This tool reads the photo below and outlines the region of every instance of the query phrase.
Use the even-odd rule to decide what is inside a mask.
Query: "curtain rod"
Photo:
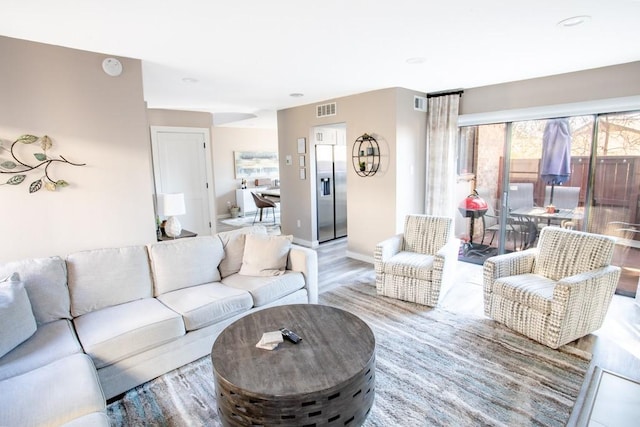
[[[460,89],[457,90],[447,91],[429,93],[425,96],[428,98],[444,96],[451,95],[457,95],[455,94],[462,96],[464,90]]]

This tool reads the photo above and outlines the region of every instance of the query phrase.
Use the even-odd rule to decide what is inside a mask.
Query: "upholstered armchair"
[[[484,264],[484,311],[487,316],[528,337],[552,348],[556,348],[599,329],[603,322],[620,276],[620,268],[610,265],[615,241],[612,237],[553,227],[542,228],[537,248],[496,256],[486,260]]]
[[[377,294],[397,299],[414,302],[429,306],[436,306],[440,297],[452,282],[460,241],[451,237],[452,229],[452,218],[421,215],[408,215],[405,220],[404,233],[398,234],[381,242],[376,246],[374,254],[374,264],[376,276]]]

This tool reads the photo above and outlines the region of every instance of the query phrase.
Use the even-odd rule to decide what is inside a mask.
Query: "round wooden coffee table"
[[[228,326],[215,341],[211,352],[218,410],[224,426],[318,426],[322,425],[357,426],[364,422],[373,404],[375,377],[375,339],[372,331],[361,319],[350,313],[333,307],[309,304],[298,304],[269,308],[249,314]],[[286,340],[272,351],[254,347],[264,332],[275,331],[284,326],[304,338],[300,343],[294,344]]]

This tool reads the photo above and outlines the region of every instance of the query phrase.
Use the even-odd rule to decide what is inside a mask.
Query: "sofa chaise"
[[[0,318],[3,330],[0,345],[0,425],[28,425],[107,426],[106,401],[138,385],[210,353],[215,338],[229,324],[250,312],[275,305],[299,303],[317,303],[317,255],[313,250],[294,245],[284,236],[268,236],[261,226],[207,236],[152,243],[146,245],[90,250],[73,253],[63,258],[57,256],[4,263],[0,264],[0,293]]]

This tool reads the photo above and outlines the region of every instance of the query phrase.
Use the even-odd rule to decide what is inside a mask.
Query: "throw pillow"
[[[226,277],[239,271],[242,265],[245,243],[245,236],[248,234],[254,234],[267,235],[267,229],[263,226],[256,226],[252,227],[246,227],[230,231],[218,233],[218,236],[222,242],[224,250],[224,257],[218,267],[222,278]]]
[[[23,283],[21,282],[18,274],[14,273],[12,276],[0,281],[0,325],[2,325],[2,332],[0,335],[0,357],[5,355],[34,334],[37,328],[30,302]]]
[[[288,255],[290,250],[293,236],[269,236],[248,234],[245,239],[245,245],[242,263],[239,274],[249,276],[271,276],[283,274],[286,267]]]

